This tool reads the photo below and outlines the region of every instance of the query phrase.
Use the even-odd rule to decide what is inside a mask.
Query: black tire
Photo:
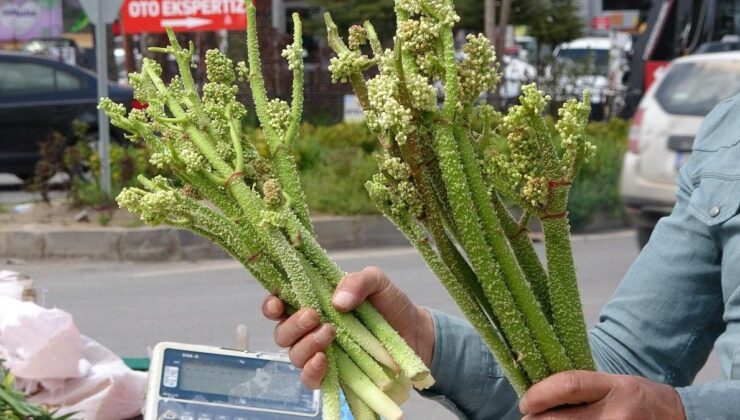
[[[605,105],[602,103],[598,104],[592,104],[591,113],[590,117],[592,121],[603,121],[605,118]]]
[[[640,226],[636,227],[637,239],[638,245],[641,249],[645,247],[649,240],[653,231],[653,227]]]

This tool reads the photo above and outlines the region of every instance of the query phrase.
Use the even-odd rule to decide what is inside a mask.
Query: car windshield
[[[557,51],[557,61],[561,64],[576,66],[583,69],[584,74],[595,74],[606,75],[608,70],[609,50],[605,49],[573,48],[564,48]]]
[[[740,60],[735,61],[691,62],[674,64],[668,71],[656,92],[656,99],[665,111],[674,114],[704,116],[720,102],[740,92]]]

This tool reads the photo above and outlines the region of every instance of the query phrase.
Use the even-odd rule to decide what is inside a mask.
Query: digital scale
[[[154,348],[150,367],[144,420],[292,420],[321,418],[321,391],[311,391],[300,383],[300,370],[294,367],[286,357],[280,355],[248,352],[215,347],[164,342]]]

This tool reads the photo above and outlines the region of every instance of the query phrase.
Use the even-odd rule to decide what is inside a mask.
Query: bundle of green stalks
[[[397,29],[393,49],[383,49],[371,23],[351,27],[345,44],[329,14],[325,16],[330,47],[337,53],[330,66],[335,81],[350,82],[365,112],[366,122],[384,148],[379,160],[380,171],[366,186],[377,207],[407,236],[483,339],[520,395],[531,385],[555,373],[572,369],[595,369],[587,338],[571,249],[566,208],[570,186],[582,163],[594,150],[583,137],[591,106],[587,92],[581,102],[572,100],[564,104],[553,130],[541,116],[549,101],[534,85],[523,86],[520,102],[504,115],[480,101],[481,94],[493,91],[500,80],[493,47],[483,35],[468,35],[461,60],[457,60],[452,28],[459,19],[450,0],[396,0]],[[533,217],[540,220],[544,233],[547,264],[540,262],[526,229]],[[508,210],[510,203],[519,207],[524,214],[516,220]],[[367,80],[363,72],[376,67],[377,75]]]
[[[218,50],[208,51],[206,57],[207,82],[199,95],[191,74],[194,45],[182,49],[172,31],[167,30],[171,46],[152,50],[174,56],[181,73],[167,84],[161,79],[162,68],[154,61],[145,58],[141,72],[129,75],[136,99],[148,105],[144,110],[128,110],[104,98],[99,106],[109,115],[113,124],[127,131],[132,141],[145,143],[152,151],[152,164],[171,170],[174,179],[140,177],[141,188],[126,188],[117,198],[118,203],[152,225],[165,224],[189,230],[206,237],[218,244],[249,270],[265,289],[278,295],[293,311],[303,307],[315,308],[322,321],[336,326],[336,340],[327,350],[329,369],[323,384],[323,416],[327,419],[340,419],[340,389],[344,392],[357,418],[401,419],[400,404],[406,400],[413,385],[420,389],[428,388],[434,381],[424,363],[371,305],[363,304],[352,313],[340,313],[331,305],[331,297],[338,282],[345,275],[320,246],[314,236],[291,148],[300,124],[303,102],[303,69],[300,20],[294,15],[294,41],[282,53],[294,75],[291,104],[267,97],[261,71],[254,6],[248,1],[248,61],[235,64]],[[242,122],[247,111],[236,99],[236,80],[248,80],[259,120],[269,146],[269,156],[261,156],[243,130]]]

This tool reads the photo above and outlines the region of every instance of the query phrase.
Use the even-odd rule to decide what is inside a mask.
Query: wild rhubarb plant
[[[377,206],[410,240],[486,343],[519,394],[551,374],[570,369],[594,370],[576,280],[566,208],[569,188],[583,161],[594,151],[583,135],[590,110],[588,92],[581,102],[570,100],[561,109],[554,131],[547,125],[542,114],[550,99],[533,85],[523,86],[520,102],[504,115],[478,100],[484,93],[493,91],[500,79],[491,41],[481,35],[468,35],[461,60],[457,60],[452,28],[459,19],[450,0],[395,0],[397,27],[393,48],[384,50],[371,23],[349,28],[348,42],[344,42],[329,14],[325,15],[330,46],[336,54],[329,65],[335,81],[350,82],[363,108],[367,124],[383,146],[378,173],[365,185]],[[534,217],[543,225],[546,248],[546,265],[542,264],[527,233],[527,226]],[[521,219],[514,219],[508,209],[509,202],[524,210]],[[378,74],[368,79],[363,72],[375,68]],[[438,105],[438,85],[443,89],[443,102]],[[504,141],[505,150],[491,146]]]
[[[307,306],[319,311],[322,322],[331,322],[337,329],[336,340],[327,351],[329,369],[323,384],[323,414],[326,419],[340,419],[340,388],[355,412],[392,419],[402,418],[399,405],[406,400],[412,385],[424,390],[434,382],[427,367],[399,335],[370,304],[364,304],[352,313],[340,313],[330,304],[334,288],[345,274],[327,255],[315,239],[291,147],[298,132],[303,106],[303,69],[300,20],[294,15],[294,41],[282,52],[293,74],[292,103],[268,98],[262,77],[254,6],[248,1],[248,61],[235,64],[217,49],[206,53],[207,82],[199,95],[190,71],[194,47],[182,48],[172,31],[167,30],[171,46],[152,50],[175,56],[180,74],[167,85],[161,78],[162,69],[154,60],[144,59],[141,72],[129,75],[137,100],[147,104],[146,109],[128,111],[121,105],[104,98],[100,104],[115,125],[127,131],[131,140],[146,143],[153,152],[150,162],[172,172],[173,178],[139,176],[141,187],[125,189],[117,198],[118,203],[151,225],[166,224],[190,230],[217,243],[243,264],[268,291],[278,294],[292,310]],[[246,108],[236,100],[236,80],[248,80],[255,105],[255,110],[269,147],[268,156],[261,156],[241,127]]]

